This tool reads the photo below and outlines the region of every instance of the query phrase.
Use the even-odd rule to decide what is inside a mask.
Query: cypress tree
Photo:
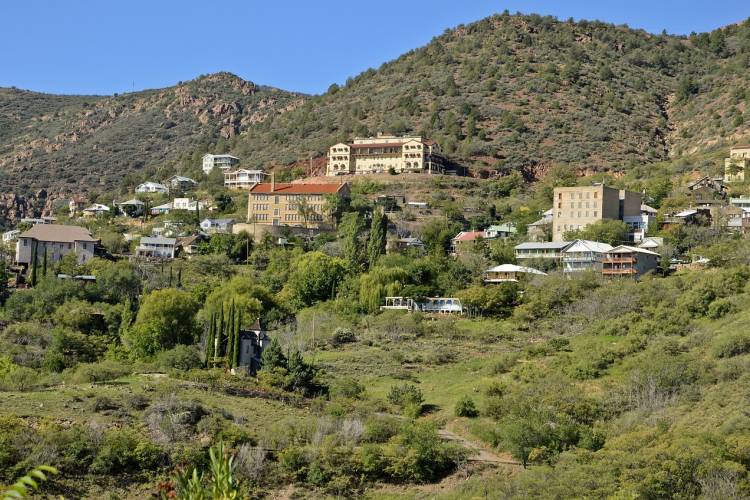
[[[177,288],[182,288],[182,275],[181,277],[182,272],[182,268],[180,268],[178,269],[177,280]]]
[[[222,357],[224,354],[224,345],[225,347],[224,340],[225,329],[224,314],[224,307],[222,303],[221,307],[219,320],[218,327],[218,347],[216,353],[216,357]]]
[[[227,338],[226,361],[227,367],[232,368],[233,345],[234,339],[235,305],[233,299],[230,305],[227,323]]]
[[[172,288],[173,274],[173,269],[171,265],[170,264],[169,271],[169,276],[168,287]]]
[[[387,228],[388,220],[382,209],[376,209],[373,214],[368,243],[368,258],[369,266],[373,267],[376,263],[379,256],[385,253],[386,247]]]
[[[36,286],[37,282],[38,274],[37,251],[38,244],[34,242],[32,253],[32,266],[30,280],[32,287]]]
[[[44,248],[43,265],[43,271],[42,275],[46,277],[47,275],[47,250],[46,243]]]
[[[234,334],[233,348],[232,357],[233,367],[239,367],[240,339],[241,321],[242,319],[241,310],[238,309],[237,313],[236,324]]]
[[[206,342],[205,354],[206,358],[206,366],[210,368],[210,362],[214,356],[215,342],[215,314],[212,314],[209,320],[208,331]]]

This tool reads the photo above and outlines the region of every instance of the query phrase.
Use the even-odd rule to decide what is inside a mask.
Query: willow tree
[[[382,304],[385,297],[398,295],[409,281],[409,274],[406,270],[396,267],[374,267],[367,273],[361,276],[359,282],[359,297],[360,307],[367,312],[375,312]]]

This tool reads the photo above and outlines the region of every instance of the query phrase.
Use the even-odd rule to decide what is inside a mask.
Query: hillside
[[[3,199],[6,211],[12,211],[18,203],[23,208],[26,197],[41,188],[53,193],[104,191],[116,187],[126,174],[176,161],[199,144],[215,143],[218,138],[231,139],[254,123],[263,121],[274,114],[285,112],[301,104],[304,96],[253,84],[228,73],[218,73],[168,88],[110,96],[56,96],[12,89],[0,89],[0,191],[17,195]]]
[[[110,192],[129,173],[139,180],[158,171],[195,171],[199,155],[208,150],[229,151],[242,157],[246,166],[281,166],[324,156],[328,145],[356,134],[417,132],[439,140],[453,160],[493,176],[519,170],[529,179],[541,177],[553,164],[569,164],[584,174],[602,170],[615,171],[690,154],[723,151],[728,144],[748,139],[748,63],[750,56],[750,25],[746,22],[709,33],[687,37],[659,35],[598,22],[565,22],[534,15],[498,15],[450,30],[427,45],[348,80],[342,88],[334,85],[324,95],[312,97],[259,86],[224,72],[167,88],[108,97],[56,96],[0,88],[0,196],[0,216],[9,219],[42,209],[48,197],[77,192]]]

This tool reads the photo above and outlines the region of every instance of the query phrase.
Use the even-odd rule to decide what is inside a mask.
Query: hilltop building
[[[639,217],[641,213],[642,197],[640,193],[611,188],[599,183],[599,185],[579,187],[559,187],[554,189],[554,199],[552,229],[552,240],[556,242],[563,241],[565,233],[569,231],[583,229],[590,224],[607,219],[624,221],[628,217]]]
[[[490,268],[483,272],[482,279],[484,283],[503,283],[507,282],[516,283],[520,280],[526,277],[534,275],[546,276],[548,274],[533,268],[515,265],[516,264],[503,264]]]
[[[75,253],[80,264],[87,262],[94,257],[97,241],[85,227],[51,224],[39,224],[17,236],[15,262],[22,265],[29,265],[32,261],[35,246],[36,247],[37,259],[41,260],[46,252],[48,262],[57,262],[68,254]]]
[[[339,143],[330,147],[327,158],[326,174],[330,176],[345,175],[352,175],[393,172],[400,173],[410,172],[417,173],[426,172],[431,174],[436,173],[443,173],[445,169],[445,162],[438,144],[433,141],[425,139],[419,136],[394,136],[378,134],[376,137],[356,138],[350,143]]]
[[[613,248],[610,244],[586,240],[576,240],[562,251],[563,272],[568,273],[579,272],[592,269],[598,271],[602,271],[602,263],[606,256]]]
[[[202,169],[206,175],[210,174],[214,168],[218,168],[224,171],[228,170],[240,163],[240,158],[227,154],[213,154],[207,153],[202,158]]]
[[[248,222],[264,225],[283,226],[294,226],[318,229],[333,226],[330,215],[326,213],[327,196],[333,196],[348,199],[350,195],[350,189],[348,183],[312,183],[308,184],[276,183],[273,179],[271,183],[259,183],[250,188],[248,203]]]
[[[177,240],[174,238],[169,238],[161,236],[148,237],[144,236],[140,240],[135,253],[137,257],[163,259],[172,259],[175,257],[176,245]]]
[[[729,157],[725,158],[724,165],[724,181],[728,183],[737,182],[744,182],[745,178],[745,170],[747,167],[750,160],[750,144],[746,145],[739,145],[731,148],[730,151]]]

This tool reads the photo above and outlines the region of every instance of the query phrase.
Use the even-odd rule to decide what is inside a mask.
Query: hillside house
[[[410,249],[415,249],[419,251],[425,251],[425,244],[420,239],[411,237],[404,237],[402,238],[388,239],[386,249],[387,253],[408,251]]]
[[[168,187],[163,184],[155,182],[148,181],[138,185],[135,189],[135,193],[148,193],[167,194],[169,191]]]
[[[168,214],[173,208],[172,201],[164,204],[153,207],[149,210],[150,214],[155,216]]]
[[[25,217],[20,220],[21,223],[26,224],[38,225],[39,224],[54,224],[57,220],[57,218],[52,216],[43,216],[38,218],[32,217]]]
[[[74,196],[69,202],[69,216],[74,217],[84,209],[86,205],[86,201],[83,197],[79,196]]]
[[[574,273],[589,270],[593,270],[601,272],[602,266],[602,262],[613,247],[609,244],[586,240],[576,240],[562,251],[562,264],[564,273]]]
[[[602,275],[609,277],[626,277],[639,278],[648,273],[654,271],[658,268],[660,256],[658,253],[643,248],[620,245],[607,252],[605,257],[602,262]]]
[[[49,262],[56,262],[69,254],[75,254],[80,264],[87,262],[94,257],[96,244],[100,241],[93,237],[88,229],[77,226],[50,224],[39,224],[17,236],[15,263],[28,266],[32,261],[32,257],[35,249],[40,263],[45,253]]]
[[[164,183],[168,188],[170,192],[174,192],[178,193],[187,191],[196,188],[198,183],[194,180],[190,178],[183,176],[175,175],[164,181]]]
[[[106,205],[96,203],[86,208],[82,212],[83,216],[90,218],[110,214],[110,207]]]
[[[738,197],[734,197],[729,199],[729,204],[736,207],[741,208],[750,208],[750,196],[742,196]]]
[[[451,254],[458,256],[468,251],[469,248],[487,239],[486,233],[483,231],[461,231],[456,236],[451,239]]]
[[[445,169],[445,162],[438,144],[433,141],[425,139],[419,136],[394,136],[379,134],[375,137],[356,137],[351,143],[339,143],[330,147],[327,157],[326,174],[330,176],[345,175],[356,175],[393,172],[398,173],[443,173]]]
[[[196,209],[203,210],[209,207],[209,203],[205,201],[198,201],[191,198],[174,198],[172,202],[172,210],[180,210],[195,211]]]
[[[227,154],[213,154],[207,153],[202,158],[202,170],[207,175],[211,173],[216,167],[224,171],[229,170],[240,163],[240,158]]]
[[[239,356],[238,367],[254,375],[260,369],[263,350],[270,344],[270,339],[260,321],[258,320],[248,329],[242,329],[239,333]]]
[[[713,177],[705,176],[688,184],[687,187],[688,193],[692,200],[692,204],[697,207],[709,207],[715,205],[721,205],[726,204],[727,194],[728,188],[724,185],[723,178],[719,177]]]
[[[562,260],[562,253],[564,249],[568,247],[571,243],[562,241],[563,242],[524,242],[514,247],[515,259],[521,262],[525,261],[544,260],[552,260],[558,263]]]
[[[527,237],[529,241],[547,241],[551,238],[553,217],[554,209],[550,209],[542,213],[542,218],[532,223],[527,225]]]
[[[643,241],[650,227],[653,227],[656,221],[658,210],[642,203],[639,215],[624,216],[623,221],[628,226],[630,236],[633,242],[638,242]]]
[[[203,231],[210,234],[214,233],[218,233],[231,234],[234,223],[234,219],[228,218],[224,218],[216,219],[206,218],[200,222],[200,226]]]
[[[547,274],[536,269],[512,264],[503,264],[491,268],[484,271],[482,278],[483,282],[489,283],[520,282],[518,281],[534,275],[547,276]]]
[[[143,215],[145,211],[145,203],[137,199],[132,199],[124,202],[118,203],[116,205],[120,212],[130,217],[137,217]]]
[[[730,183],[735,182],[744,182],[746,169],[750,160],[750,145],[738,145],[731,148],[730,151],[729,157],[725,158],[724,165],[724,182]]]
[[[197,254],[199,247],[201,243],[207,240],[207,237],[201,234],[200,234],[176,238],[176,249],[182,254],[190,256],[191,255]]]
[[[2,236],[2,242],[6,244],[12,242],[12,241],[16,241],[21,232],[20,230],[15,229],[3,233]]]
[[[514,223],[510,223],[502,223],[504,224],[492,225],[485,229],[486,238],[489,239],[501,238],[502,239],[513,237],[517,234],[517,230]]]
[[[664,245],[664,238],[660,237],[646,237],[642,242],[637,245],[640,248],[646,249],[659,254]]]
[[[459,298],[433,297],[428,297],[418,300],[408,297],[385,297],[385,306],[381,306],[381,310],[405,310],[410,312],[414,312],[418,311],[431,314],[463,314],[465,310]]]
[[[327,197],[332,196],[347,200],[350,196],[350,189],[347,183],[336,184],[332,183],[276,183],[272,178],[272,182],[256,184],[250,190],[248,204],[248,222],[261,225],[285,226],[324,229],[333,227],[333,219],[327,211]]]
[[[135,252],[136,257],[155,259],[174,259],[176,251],[176,239],[159,236],[152,237],[142,237],[140,240]]]
[[[262,170],[255,170],[239,169],[235,171],[228,171],[224,172],[224,186],[228,189],[240,190],[243,189],[248,189],[257,184],[263,182],[267,174]]]

